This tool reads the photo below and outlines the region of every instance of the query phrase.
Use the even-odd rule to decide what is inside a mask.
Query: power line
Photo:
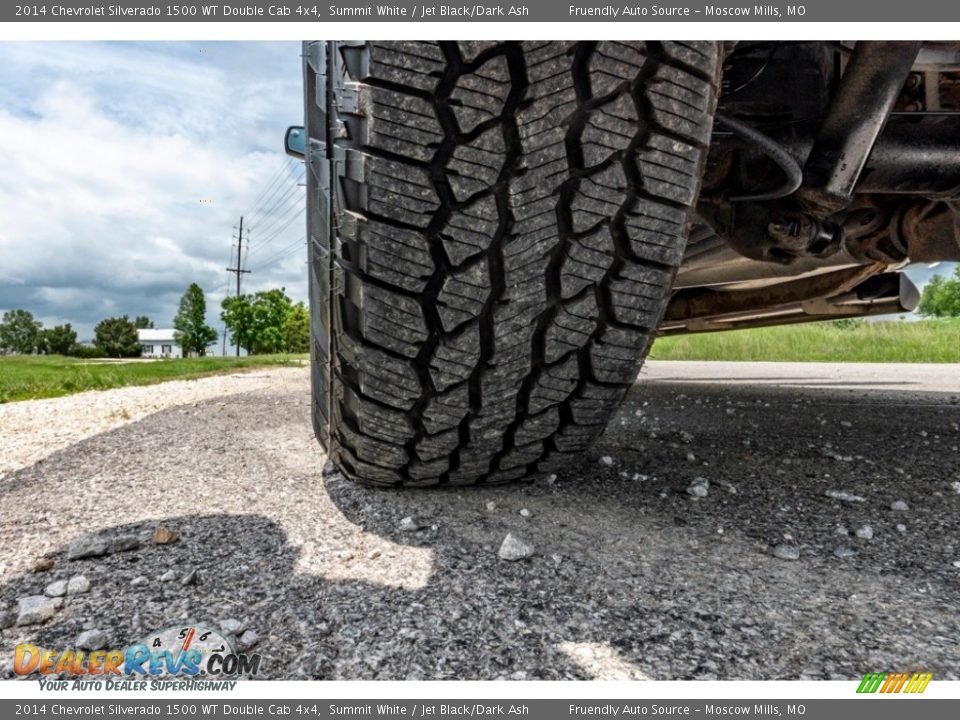
[[[284,231],[292,225],[292,223],[305,213],[305,207],[300,207],[300,209],[291,214],[284,223],[280,226],[270,235],[260,240],[255,249],[259,249],[267,245],[273,240],[280,236]]]
[[[253,211],[249,214],[250,224],[253,225],[272,214],[278,205],[282,203],[287,195],[289,195],[290,189],[282,180],[293,180],[293,186],[296,187],[303,178],[303,174],[295,176],[291,175],[288,168],[287,176],[278,179],[280,182],[269,194],[265,196],[258,206],[254,207]],[[285,191],[282,188],[287,187]]]
[[[260,271],[286,257],[290,255],[300,246],[306,243],[306,235],[278,251],[272,255],[255,268],[256,271]]]
[[[261,191],[252,202],[251,205],[254,209],[250,216],[251,220],[258,210],[258,204],[261,200],[266,201],[266,196],[272,193],[273,186],[282,179],[285,173],[289,176],[289,172],[291,165],[291,158],[285,157],[279,169],[268,183]]]

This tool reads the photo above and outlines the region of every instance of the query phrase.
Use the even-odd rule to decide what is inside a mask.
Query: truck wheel
[[[509,481],[562,466],[594,441],[632,383],[652,341],[684,250],[689,214],[696,201],[711,128],[721,61],[717,44],[708,42],[470,42],[312,42],[305,45],[305,74],[313,358],[314,424],[329,455],[349,479],[380,485],[435,485]]]

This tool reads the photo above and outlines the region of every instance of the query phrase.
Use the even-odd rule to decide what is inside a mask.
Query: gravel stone
[[[42,557],[35,561],[32,567],[32,571],[36,573],[48,571],[54,567],[55,562],[52,558]]]
[[[828,497],[839,500],[843,502],[854,503],[861,503],[865,502],[865,498],[861,496],[844,491],[834,490],[829,490],[824,494]]]
[[[687,494],[694,498],[704,498],[708,496],[709,490],[709,480],[703,477],[695,477],[686,490]]]
[[[399,524],[400,531],[406,533],[413,533],[422,529],[424,525],[413,517],[411,516],[407,516],[402,518]]]
[[[866,540],[870,540],[874,537],[874,533],[873,528],[869,525],[864,525],[856,530],[856,536],[861,539]]]
[[[181,586],[189,586],[194,585],[198,583],[199,577],[197,569],[193,568],[184,575],[181,580]]]
[[[157,526],[154,530],[151,536],[151,542],[156,545],[167,545],[177,541],[178,537],[177,533],[170,529],[164,526]]]
[[[535,549],[533,545],[518,537],[511,533],[508,533],[503,540],[498,552],[498,556],[503,560],[516,561],[532,557],[535,553]]]
[[[220,629],[225,633],[235,636],[243,631],[245,627],[243,622],[234,618],[227,618],[219,621],[218,624]]]
[[[112,539],[109,544],[109,553],[123,552],[138,549],[141,545],[141,541],[139,537],[135,535],[121,535]]]
[[[527,518],[531,517],[531,513],[529,509],[526,508],[522,508],[519,512],[519,514],[523,517]]]
[[[158,579],[162,582],[171,582],[177,579],[177,573],[175,569],[170,569],[163,573]]]
[[[909,506],[905,501],[901,500],[897,500],[892,503],[890,507],[892,511],[905,511],[909,510]]]
[[[67,594],[67,580],[58,580],[48,584],[44,590],[44,594],[49,597],[61,597]]]
[[[600,458],[600,463],[606,466],[611,466],[615,463],[612,457],[608,455],[605,455]]]
[[[238,639],[238,645],[237,649],[241,651],[245,651],[256,645],[260,639],[256,631],[251,629],[245,631]]]
[[[75,575],[68,580],[66,588],[67,595],[75,595],[87,593],[90,589],[91,585],[86,576],[82,575]]]
[[[844,559],[855,556],[857,554],[855,550],[845,546],[838,546],[833,552],[834,556],[838,558]]]
[[[75,560],[105,556],[110,550],[110,543],[104,538],[92,536],[87,536],[77,540],[68,547],[67,552],[67,560]]]
[[[91,651],[101,650],[107,646],[108,638],[105,631],[98,629],[91,629],[83,632],[78,636],[75,642],[76,647],[82,650]]]
[[[16,625],[29,625],[42,623],[52,618],[61,607],[63,602],[61,598],[51,598],[39,595],[25,597],[18,599]]]
[[[902,524],[903,523],[898,523],[896,526],[896,530],[900,533],[906,533],[907,529],[906,525]]]
[[[800,549],[793,545],[783,544],[778,544],[773,551],[774,556],[782,560],[791,561],[795,561],[800,559]]]
[[[149,579],[145,576],[141,575],[132,579],[130,584],[135,587],[142,586],[149,584]]]

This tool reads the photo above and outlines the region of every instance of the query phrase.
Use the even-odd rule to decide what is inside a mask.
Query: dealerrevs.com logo
[[[230,640],[218,631],[195,625],[171,627],[149,635],[141,641],[124,648],[91,651],[43,649],[31,644],[20,644],[15,648],[14,671],[18,676],[56,676],[62,678],[142,679],[163,678],[167,679],[186,678],[222,679],[254,676],[259,672],[261,655],[236,653]]]
[[[932,678],[932,673],[918,673],[867,673],[863,678],[856,692],[870,694],[874,693],[891,694],[897,693],[912,694],[923,693]]]

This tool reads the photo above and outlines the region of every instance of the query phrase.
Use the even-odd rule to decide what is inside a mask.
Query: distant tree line
[[[80,344],[70,323],[47,328],[27,309],[14,309],[4,313],[0,322],[0,354],[56,354],[89,358],[104,357],[124,358],[139,357],[143,350],[137,330],[154,328],[153,320],[143,314],[131,320],[128,315],[105,318],[94,327],[93,347]],[[231,341],[252,354],[287,352],[302,353],[309,351],[309,312],[303,303],[294,304],[282,288],[227,298],[223,301],[221,316],[231,336]],[[173,324],[175,340],[180,344],[184,355],[204,356],[210,346],[218,342],[218,331],[205,323],[206,303],[204,292],[198,284],[192,283],[181,298]]]

